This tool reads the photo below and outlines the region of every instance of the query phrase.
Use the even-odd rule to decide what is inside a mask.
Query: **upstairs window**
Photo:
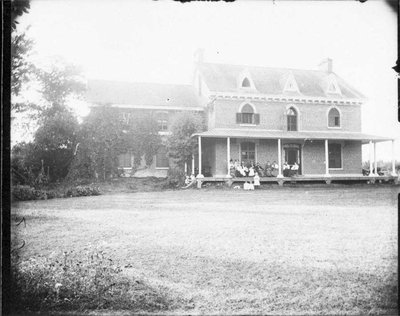
[[[249,104],[245,104],[242,108],[240,113],[237,113],[237,123],[240,124],[247,124],[258,125],[260,121],[260,117],[259,114],[255,113],[254,112],[254,108]]]
[[[157,115],[157,121],[158,131],[167,131],[168,129],[168,112],[158,112]]]
[[[342,148],[341,144],[337,144],[333,143],[328,145],[329,161],[329,168],[334,169],[341,169],[342,167]]]
[[[296,131],[298,130],[297,121],[297,114],[296,110],[292,107],[290,107],[287,111],[286,116],[287,114],[287,130],[290,131]]]
[[[133,155],[132,157],[131,153],[127,152],[128,153],[125,153],[118,155],[118,167],[123,168],[131,168],[132,166],[132,161]]]
[[[335,108],[333,108],[329,111],[328,118],[328,127],[340,127],[340,115],[339,111]]]
[[[246,88],[250,88],[251,86],[250,82],[248,78],[244,78],[242,82],[242,87]]]

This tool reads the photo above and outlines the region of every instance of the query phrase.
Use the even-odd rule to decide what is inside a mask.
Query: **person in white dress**
[[[260,186],[260,178],[257,172],[256,171],[254,178],[254,187]]]

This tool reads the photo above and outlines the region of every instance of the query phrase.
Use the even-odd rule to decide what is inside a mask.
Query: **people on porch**
[[[299,166],[296,161],[291,168],[291,172],[290,176],[297,176],[298,174]]]
[[[287,162],[286,160],[283,165],[283,176],[285,177],[289,177],[290,175],[290,167]]]
[[[254,167],[252,164],[249,168],[249,171],[248,176],[253,177],[255,176],[255,172]]]
[[[265,175],[268,177],[272,177],[272,166],[270,162],[268,160],[265,167]]]
[[[254,187],[260,186],[260,178],[258,172],[255,172],[254,181]]]
[[[264,171],[260,163],[258,161],[255,166],[255,173],[256,171],[259,175],[263,175],[263,171]]]

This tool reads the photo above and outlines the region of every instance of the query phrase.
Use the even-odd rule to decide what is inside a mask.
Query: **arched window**
[[[251,86],[250,82],[248,78],[244,78],[242,82],[242,87],[247,88],[251,87]]]
[[[297,126],[297,114],[296,110],[292,107],[290,107],[287,111],[286,113],[287,117],[287,130],[290,131],[297,131],[298,127]]]
[[[260,124],[260,115],[257,113],[255,113],[255,108],[250,104],[245,104],[241,106],[240,111],[237,115],[237,123],[240,124],[249,124],[256,125]]]
[[[329,111],[328,116],[328,127],[340,127],[340,114],[338,110],[339,109],[333,108]]]

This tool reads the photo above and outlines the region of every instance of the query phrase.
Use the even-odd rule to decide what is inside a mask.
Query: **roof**
[[[317,97],[351,99],[361,99],[365,98],[362,94],[352,87],[336,74],[318,70],[309,70],[265,67],[208,63],[202,63],[197,66],[204,80],[210,91],[217,92],[238,92],[238,80],[244,74],[249,74],[255,86],[256,92],[269,95],[279,95]],[[297,83],[300,93],[294,92],[283,92],[286,80],[290,74],[293,74],[294,78]],[[326,87],[331,77],[335,78],[341,91],[342,95],[326,93]]]
[[[200,107],[199,103],[191,85],[166,84],[154,83],[135,83],[101,80],[89,80],[87,86],[86,99],[90,104],[99,105],[111,104],[124,107],[135,106],[150,106],[187,108]]]
[[[195,134],[192,136],[199,136],[213,138],[229,137],[236,138],[245,138],[268,139],[299,139],[304,140],[308,139],[319,140],[359,140],[365,142],[374,141],[379,142],[392,140],[393,138],[372,135],[356,132],[338,132],[328,131],[324,132],[316,131],[272,131],[261,129],[214,129],[204,132]]]

